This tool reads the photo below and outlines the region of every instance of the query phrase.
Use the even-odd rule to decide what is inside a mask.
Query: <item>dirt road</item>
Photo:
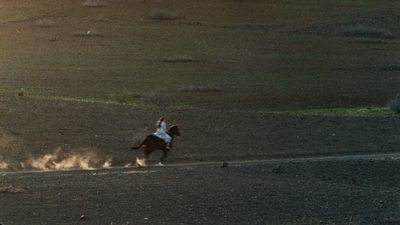
[[[337,224],[395,224],[399,222],[400,180],[397,175],[400,165],[397,155],[366,155],[361,157],[357,156],[298,159],[228,162],[227,167],[222,167],[222,163],[205,162],[201,163],[167,165],[163,167],[133,168],[117,168],[105,170],[1,173],[0,196],[0,223],[5,225],[20,224],[206,224],[323,224],[330,222]]]

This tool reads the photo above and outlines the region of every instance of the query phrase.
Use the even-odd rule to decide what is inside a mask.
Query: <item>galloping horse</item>
[[[135,147],[132,147],[132,149],[137,150],[143,149],[143,152],[145,156],[145,161],[147,160],[150,154],[156,150],[160,150],[164,152],[160,159],[160,164],[164,164],[163,163],[165,159],[168,155],[170,149],[167,148],[167,145],[165,141],[161,139],[156,136],[151,134],[147,136],[141,144]],[[173,141],[175,137],[176,136],[180,136],[180,132],[179,131],[178,126],[174,125],[172,126],[171,126],[167,132],[167,134],[172,138],[171,140],[170,147],[171,149],[173,145]]]

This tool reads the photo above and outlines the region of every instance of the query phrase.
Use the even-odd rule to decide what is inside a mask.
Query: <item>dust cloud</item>
[[[1,161],[0,162],[0,170],[3,169],[8,169],[9,168],[9,164],[5,162]]]
[[[112,159],[110,158],[99,157],[96,153],[94,149],[90,148],[79,148],[70,150],[66,150],[60,147],[55,150],[51,153],[46,154],[42,156],[36,157],[31,157],[21,162],[15,162],[3,160],[0,160],[0,170],[10,170],[31,169],[42,170],[46,171],[51,170],[61,170],[78,169],[89,170],[97,168],[110,168],[112,165]]]

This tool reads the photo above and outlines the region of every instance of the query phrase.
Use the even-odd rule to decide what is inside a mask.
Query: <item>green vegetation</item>
[[[179,88],[179,91],[184,92],[222,92],[222,89],[217,87],[205,86],[190,85],[186,85]]]
[[[151,14],[151,18],[157,20],[173,20],[178,19],[178,17],[176,13],[165,10],[158,9],[154,9]]]
[[[189,63],[194,61],[195,60],[191,57],[186,55],[181,55],[183,56],[166,57],[162,58],[162,61],[168,63]]]
[[[308,115],[331,115],[352,116],[388,116],[393,115],[393,113],[390,109],[389,107],[349,107],[345,108],[324,108],[306,109],[302,109],[286,111],[282,111],[285,113],[292,113]]]
[[[348,27],[346,28],[345,28],[343,32],[346,36],[362,37],[377,38],[382,38],[386,39],[395,37],[392,32],[389,31],[381,28],[370,27],[359,24]]]
[[[107,6],[107,2],[104,0],[86,0],[83,4],[84,6],[89,7],[103,7]]]

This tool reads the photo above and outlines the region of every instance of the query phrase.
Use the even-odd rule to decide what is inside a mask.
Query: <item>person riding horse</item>
[[[157,128],[154,134],[152,134],[159,138],[165,141],[166,143],[166,147],[168,150],[172,147],[170,146],[172,138],[171,137],[167,132],[167,127],[164,116],[163,118],[162,116],[157,122]]]
[[[150,154],[156,150],[162,150],[163,154],[160,159],[160,164],[164,164],[163,163],[169,152],[172,147],[175,136],[180,136],[180,132],[177,125],[172,125],[167,132],[165,119],[162,116],[157,123],[157,128],[155,133],[146,136],[142,143],[137,146],[131,148],[134,150],[138,150],[142,149],[145,157],[144,158],[145,162],[147,160]]]

